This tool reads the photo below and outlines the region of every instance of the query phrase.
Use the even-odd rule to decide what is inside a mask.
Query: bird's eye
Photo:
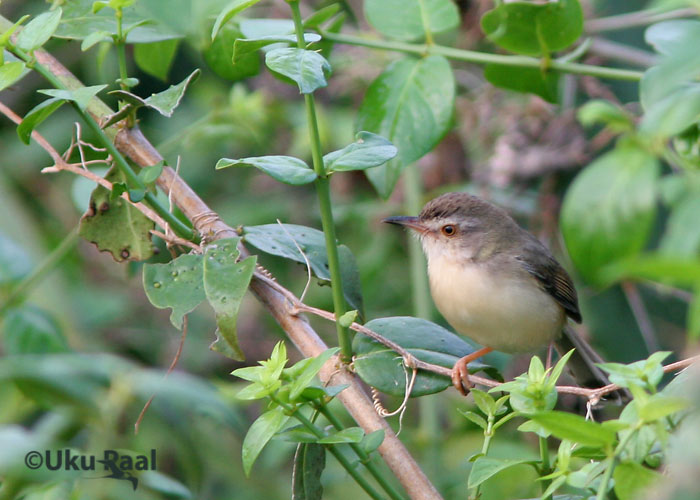
[[[456,227],[453,225],[449,224],[447,225],[446,225],[441,228],[441,232],[446,236],[453,236],[456,232]]]

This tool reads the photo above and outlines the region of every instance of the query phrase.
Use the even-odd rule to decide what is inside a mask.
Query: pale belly
[[[432,296],[440,312],[456,331],[482,345],[504,352],[531,352],[548,345],[551,341],[560,335],[565,321],[565,312],[548,293],[537,286],[536,281],[525,273],[517,278],[505,277],[497,271],[487,273],[481,264],[452,265],[444,263],[441,267],[439,261],[430,263],[429,271]],[[441,276],[439,280],[434,279],[436,275]]]

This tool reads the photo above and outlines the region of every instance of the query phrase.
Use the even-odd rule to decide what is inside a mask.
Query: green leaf
[[[371,132],[361,131],[356,134],[356,141],[342,149],[326,154],[323,158],[324,165],[327,172],[360,170],[380,166],[396,156],[398,150],[391,142],[384,138]]]
[[[488,425],[486,420],[480,415],[472,411],[458,410],[463,416],[475,424],[482,429],[486,429]]]
[[[83,39],[81,46],[81,51],[84,52],[88,50],[98,43],[105,41],[112,42],[111,33],[104,31],[95,31]]]
[[[38,354],[65,352],[70,351],[64,334],[54,319],[47,312],[37,308],[28,306],[17,309],[12,309],[7,312],[3,324],[4,333],[2,337],[3,352],[7,355]]]
[[[4,234],[0,230],[0,290],[8,286],[17,283],[29,274],[33,267],[33,263],[27,251],[14,240]]]
[[[495,400],[487,393],[477,389],[471,391],[474,401],[477,406],[484,414],[489,415],[495,415],[496,408],[495,404]]]
[[[180,42],[180,39],[170,39],[144,44],[136,44],[134,47],[134,60],[136,64],[142,71],[163,81],[166,81]]]
[[[161,494],[166,498],[180,498],[189,500],[196,497],[184,484],[170,476],[164,474],[154,470],[149,470],[139,474],[138,478],[140,483],[147,488]]]
[[[56,98],[52,98],[42,102],[30,110],[25,116],[17,128],[17,133],[21,141],[29,145],[33,130],[61,106],[65,101],[62,99]]]
[[[146,194],[146,190],[141,188],[132,188],[127,190],[129,196],[129,200],[134,203],[140,202],[144,199]],[[114,199],[114,197],[110,196],[110,199]]]
[[[154,228],[154,223],[131,204],[122,198],[112,199],[110,191],[101,186],[97,186],[90,197],[89,208],[81,218],[79,229],[79,236],[95,244],[100,251],[108,251],[118,263],[125,260],[140,261],[150,258],[153,254],[153,248],[150,231]],[[125,183],[125,176],[113,166],[104,178],[113,184]]]
[[[30,15],[23,15],[19,20],[15,22],[12,26],[4,31],[0,35],[0,47],[6,47],[11,37],[16,31],[25,21],[31,17]]]
[[[635,462],[623,462],[616,466],[613,474],[614,484],[614,490],[619,500],[635,500],[639,498],[641,493],[649,490],[651,486],[662,478],[662,475]]]
[[[421,59],[405,58],[390,65],[369,87],[361,106],[358,119],[357,130],[365,130],[385,137],[398,148],[398,156],[385,165],[368,170],[365,174],[383,199],[389,197],[403,168],[414,162],[433,149],[447,132],[452,122],[455,94],[455,84],[450,64],[444,57],[433,55]]]
[[[243,158],[238,160],[226,158],[223,158],[218,161],[215,168],[220,169],[231,167],[255,167],[277,180],[286,184],[295,185],[301,185],[313,182],[317,177],[316,173],[303,161],[297,158],[286,156],[264,156],[260,157]]]
[[[498,473],[504,470],[512,467],[530,462],[528,459],[503,459],[491,458],[482,456],[476,459],[472,466],[468,480],[468,488],[475,488]]]
[[[490,63],[485,66],[484,73],[484,77],[493,85],[498,87],[525,93],[531,93],[539,96],[549,102],[557,103],[558,93],[559,77],[558,73],[544,71],[538,68],[518,68],[511,66]]]
[[[235,46],[243,35],[237,26],[230,24],[221,29],[219,33],[209,47],[205,49],[204,55],[206,63],[217,75],[231,81],[238,81],[258,74],[260,70],[260,56],[252,51],[236,58]]]
[[[640,132],[652,136],[655,140],[663,141],[674,135],[678,134],[697,122],[700,117],[700,85],[694,84],[679,88],[666,97],[650,105],[646,111],[639,127]]]
[[[316,375],[325,363],[334,355],[338,352],[339,348],[330,348],[314,358],[310,359],[301,372],[297,374],[290,384],[290,392],[289,397],[291,401],[295,401],[301,394],[311,383]]]
[[[349,427],[336,432],[318,440],[318,444],[330,444],[353,443],[357,443],[361,442],[365,434],[362,428],[358,427]]]
[[[610,264],[600,271],[600,278],[603,283],[611,283],[625,279],[645,279],[674,285],[687,286],[693,286],[700,282],[700,262],[694,258],[683,258],[656,253],[642,255]]]
[[[460,358],[474,352],[473,348],[458,336],[439,326],[426,320],[410,317],[389,317],[372,320],[366,324],[368,328],[408,350],[417,359],[449,368]],[[387,394],[403,398],[407,386],[405,369],[400,355],[381,344],[361,334],[356,334],[353,341],[353,350],[356,354],[354,366],[358,375],[368,384]],[[451,379],[432,373],[418,371],[411,397],[417,397],[442,391],[451,385]],[[470,363],[470,371],[477,371],[485,366],[479,363]]]
[[[687,48],[688,44],[700,39],[700,21],[688,19],[677,19],[675,20],[664,21],[651,25],[645,32],[644,37],[646,42],[654,47],[655,51],[661,54],[668,55]]]
[[[239,307],[255,270],[256,257],[252,256],[237,263],[239,253],[237,246],[240,238],[218,240],[206,247],[203,266],[203,277],[205,294],[216,315],[217,331],[217,340],[210,348],[239,361],[244,360],[244,355],[238,344],[236,328]]]
[[[577,117],[583,126],[591,126],[597,124],[602,124],[617,132],[629,131],[634,128],[634,124],[632,116],[624,109],[612,102],[604,100],[591,100],[584,104],[577,112]]]
[[[258,226],[248,226],[244,227],[245,242],[268,254],[275,255],[301,263],[306,265],[305,255],[315,276],[324,281],[330,281],[330,277],[324,235],[321,231],[304,226],[289,224],[270,224]],[[360,320],[363,321],[364,311],[359,271],[354,256],[348,247],[340,244],[338,248],[342,283],[344,296],[351,308],[357,310]],[[297,245],[301,248],[304,255],[298,250]]]
[[[675,203],[666,224],[666,228],[659,245],[659,251],[665,255],[687,258],[692,258],[700,253],[700,224],[697,224],[697,216],[700,212],[700,193],[695,191],[682,198],[679,202]]]
[[[345,313],[338,319],[338,323],[344,328],[349,328],[356,319],[358,315],[358,311],[352,310]]]
[[[291,19],[272,19],[267,18],[263,19],[241,19],[239,25],[244,37],[248,39],[253,39],[262,38],[268,36],[281,36],[294,34],[295,30],[294,24]]]
[[[277,407],[262,414],[251,426],[244,439],[242,447],[242,458],[243,466],[246,477],[250,477],[251,469],[255,461],[262,450],[269,441],[284,425],[289,417],[285,415],[282,407]]]
[[[365,0],[364,5],[365,16],[370,24],[382,34],[390,38],[408,41],[412,41],[425,38],[426,30],[433,34],[441,33],[456,28],[460,21],[458,9],[451,0]]]
[[[0,67],[0,91],[10,86],[20,79],[26,67],[24,62],[16,61],[11,62],[7,62]]]
[[[360,443],[360,447],[368,454],[376,450],[382,443],[385,437],[385,431],[382,429],[380,429],[364,436],[364,437]]]
[[[200,73],[200,69],[195,69],[190,75],[177,85],[173,85],[164,91],[152,95],[144,100],[145,105],[157,111],[164,116],[171,117],[174,111],[180,103],[183,96],[189,85],[196,80]]]
[[[558,411],[550,411],[535,414],[528,416],[534,421],[552,433],[556,437],[589,446],[596,446],[600,447],[612,445],[616,439],[616,433],[598,423],[586,420],[581,416],[569,413]]]
[[[143,269],[143,286],[149,300],[156,308],[172,308],[170,319],[175,328],[181,329],[183,324],[183,317],[199,305],[206,297],[203,284],[203,269],[202,256],[194,254],[184,254],[165,264],[144,264]]]
[[[266,55],[265,62],[269,69],[287,77],[296,82],[302,94],[310,94],[319,88],[327,86],[326,75],[331,72],[331,67],[327,60],[320,54],[314,51],[297,48],[280,48],[269,51]]]
[[[137,177],[146,185],[150,184],[156,181],[161,174],[165,163],[166,162],[162,161],[156,164],[148,166],[142,168]]]
[[[637,409],[639,417],[646,423],[652,422],[658,420],[667,416],[685,409],[690,406],[690,402],[685,398],[655,394],[650,397],[647,401],[639,404]]]
[[[562,233],[570,256],[579,272],[590,281],[601,284],[600,269],[609,263],[636,255],[646,244],[656,216],[656,184],[659,174],[659,165],[657,159],[640,149],[630,146],[619,145],[616,149],[598,158],[578,175],[565,195],[561,216]]]
[[[297,447],[294,459],[294,463],[292,483],[292,500],[321,500],[323,497],[323,487],[320,479],[326,463],[326,448],[321,445],[313,443],[300,443]]]
[[[334,3],[321,8],[313,13],[307,18],[303,22],[303,26],[305,29],[314,28],[320,27],[323,23],[330,19],[337,13],[341,10],[341,5],[338,3]]]
[[[61,8],[42,13],[28,23],[18,35],[15,45],[19,48],[26,52],[31,52],[42,46],[51,38],[58,27],[63,12]]]
[[[233,53],[232,58],[234,66],[238,64],[246,57],[260,49],[268,47],[273,44],[277,44],[281,43],[288,44],[297,44],[297,37],[293,34],[288,35],[272,35],[255,38],[242,38],[238,37],[233,44]],[[308,44],[320,41],[322,37],[314,33],[304,33],[304,41]]]
[[[108,86],[106,85],[95,85],[97,86],[81,87],[73,90],[53,89],[47,89],[39,90],[38,92],[52,97],[69,101],[75,102],[82,111],[86,109],[91,99],[102,90]]]
[[[260,1],[258,0],[233,0],[220,12],[215,21],[211,34],[211,40],[215,39],[221,27],[237,14],[254,5]]]
[[[481,20],[482,29],[490,40],[501,47],[515,53],[533,56],[538,56],[565,49],[571,45],[579,38],[583,31],[583,13],[578,0],[560,0],[556,2],[548,2],[540,4],[518,1],[498,4],[496,8],[485,13]]]

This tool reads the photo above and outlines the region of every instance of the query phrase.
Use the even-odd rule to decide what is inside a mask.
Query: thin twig
[[[297,242],[291,234],[287,230],[279,219],[275,219],[287,236],[291,239],[295,246],[302,256],[305,262],[308,276],[306,284],[299,298],[299,302],[303,302],[312,280],[312,271],[310,263],[305,253]]]
[[[584,29],[586,33],[598,33],[608,31],[619,30],[648,25],[665,20],[689,17],[694,17],[698,15],[698,9],[689,7],[663,12],[649,10],[629,13],[588,20],[585,24]]]
[[[163,378],[165,380],[172,371],[173,371],[179,360],[183,351],[185,341],[188,329],[188,315],[183,316],[183,328],[182,332],[176,353],[170,365]],[[134,424],[134,433],[138,435],[139,428],[146,412],[152,403],[157,393],[154,393],[145,404]]]
[[[452,369],[425,362],[416,358],[408,351],[394,342],[358,323],[353,323],[350,328],[371,338],[385,345],[402,356],[417,368],[451,378]],[[615,384],[610,384],[604,387],[592,389],[574,386],[556,386],[557,392],[564,394],[571,394],[587,398],[595,404],[602,396],[623,388]],[[336,321],[333,313],[297,302],[293,304],[297,310],[308,312],[331,321]],[[700,360],[700,354],[665,366],[664,373],[676,371],[686,367]],[[470,375],[470,380],[477,384],[489,387],[498,387],[502,383],[474,375]]]

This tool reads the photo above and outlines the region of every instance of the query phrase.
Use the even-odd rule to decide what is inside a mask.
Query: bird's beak
[[[427,228],[420,220],[418,217],[412,216],[394,216],[383,219],[382,222],[398,225],[412,229],[420,233],[426,232]]]

